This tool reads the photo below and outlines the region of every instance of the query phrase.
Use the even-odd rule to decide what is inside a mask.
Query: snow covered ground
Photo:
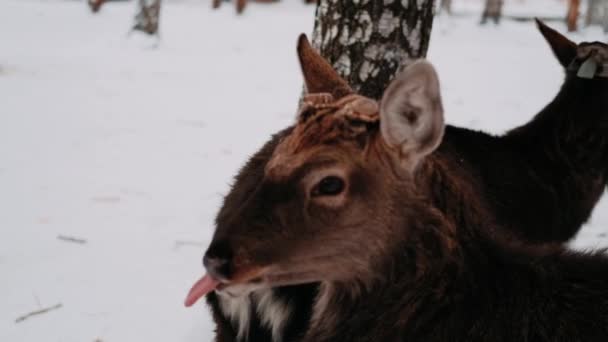
[[[297,34],[312,31],[314,7],[290,0],[273,5],[251,4],[243,17],[236,17],[232,4],[225,4],[220,11],[211,11],[208,0],[165,1],[161,20],[162,40],[158,48],[140,36],[126,37],[134,10],[134,3],[109,3],[96,17],[90,14],[83,1],[33,0],[0,0],[0,341],[211,341],[212,325],[204,304],[188,310],[181,305],[188,288],[201,272],[200,258],[212,232],[214,215],[236,169],[273,133],[291,123],[302,84],[294,50]],[[448,122],[498,133],[526,121],[556,94],[563,74],[532,23],[505,22],[500,26],[478,27],[478,1],[464,0],[456,18],[441,17],[436,21],[429,59],[437,65],[441,78]],[[573,244],[578,248],[608,246],[608,201],[598,206],[593,218]],[[507,13],[561,14],[563,5],[553,0],[508,1]],[[62,308],[15,324],[17,316],[60,303]],[[608,39],[597,28],[571,36],[576,40]],[[86,245],[58,240],[58,235],[86,239]]]

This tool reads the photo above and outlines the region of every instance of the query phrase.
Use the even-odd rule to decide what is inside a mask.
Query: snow
[[[211,11],[209,2],[195,0],[167,1],[162,7],[160,44],[136,35],[126,37],[135,11],[133,2],[108,3],[97,16],[91,15],[82,1],[0,0],[0,274],[0,341],[211,341],[213,325],[204,304],[186,310],[182,303],[189,286],[202,272],[200,257],[213,232],[213,218],[237,168],[275,132],[291,123],[302,84],[294,50],[298,33],[312,31],[314,8],[295,0],[272,5],[250,4],[242,17],[236,17],[233,4],[224,4],[219,11]],[[475,1],[463,0],[459,15],[452,18],[442,16],[436,21],[429,54],[441,77],[448,122],[498,133],[526,121],[554,97],[562,79],[562,71],[532,24],[505,20],[500,26],[479,27]],[[608,246],[608,201],[600,203],[590,223],[572,244],[578,248]],[[575,40],[607,40],[599,29],[592,28],[571,36]],[[60,309],[15,324],[18,316],[60,303]],[[521,7],[532,2],[515,0],[505,10],[523,14]],[[58,234],[88,240],[84,245],[57,239]],[[555,13],[564,5],[554,0],[541,0]],[[535,12],[544,8],[533,0]]]

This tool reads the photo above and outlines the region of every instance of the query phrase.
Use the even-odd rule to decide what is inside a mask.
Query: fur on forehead
[[[297,121],[291,133],[282,140],[276,148],[271,159],[266,166],[266,174],[278,178],[289,175],[294,169],[298,167],[313,154],[320,146],[341,141],[353,141],[368,133],[369,126],[378,123],[380,119],[378,102],[363,96],[352,94],[336,100],[330,93],[317,93],[305,95],[297,117]]]

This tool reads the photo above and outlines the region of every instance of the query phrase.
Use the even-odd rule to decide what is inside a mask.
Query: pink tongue
[[[219,281],[215,279],[208,275],[205,275],[193,285],[186,298],[184,304],[187,307],[189,307],[196,303],[199,299],[208,293],[214,290],[220,283]]]

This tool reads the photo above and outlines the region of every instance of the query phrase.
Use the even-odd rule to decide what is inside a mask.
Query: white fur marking
[[[266,290],[253,293],[257,303],[256,309],[261,318],[262,323],[271,330],[273,338],[273,342],[281,342],[282,333],[284,326],[292,311],[291,306],[275,296],[272,290]]]
[[[284,326],[292,311],[292,307],[288,304],[276,297],[272,289],[263,289],[251,292],[256,288],[239,286],[234,286],[221,291],[217,291],[220,308],[225,316],[229,318],[232,323],[237,329],[237,341],[246,341],[248,336],[251,322],[251,306],[254,305],[257,313],[260,317],[262,324],[270,330],[272,334],[273,342],[283,342],[281,339]]]
[[[223,313],[229,318],[232,323],[237,326],[237,340],[242,341],[247,339],[249,332],[250,321],[251,303],[250,297],[248,293],[237,297],[232,296],[218,291],[219,305]]]

